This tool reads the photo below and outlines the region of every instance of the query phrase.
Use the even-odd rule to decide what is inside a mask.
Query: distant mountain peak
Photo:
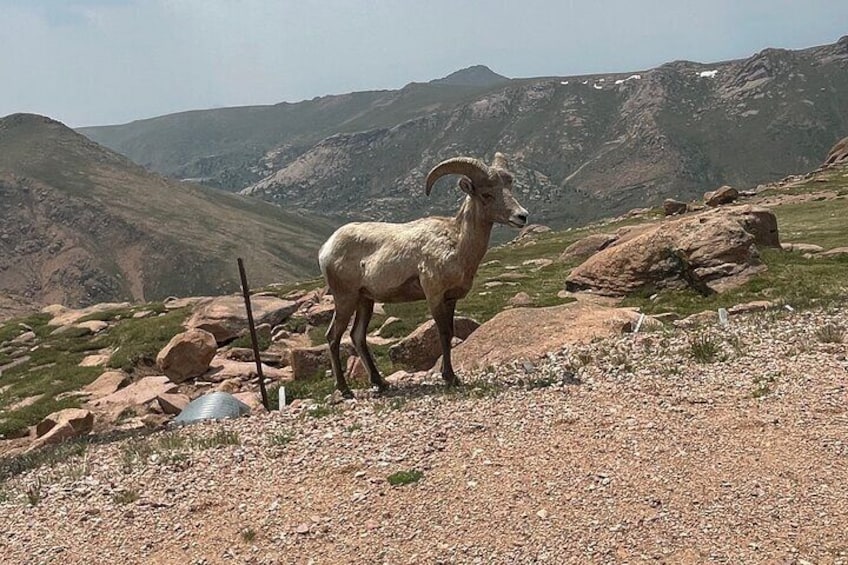
[[[509,78],[496,73],[484,65],[475,65],[454,72],[442,78],[430,81],[430,84],[437,84],[457,86],[491,86],[508,82]]]
[[[9,129],[16,127],[23,126],[57,125],[65,127],[62,123],[43,115],[28,113],[16,113],[0,117],[0,128]]]

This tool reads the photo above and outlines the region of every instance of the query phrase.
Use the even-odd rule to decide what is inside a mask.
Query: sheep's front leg
[[[360,359],[364,364],[369,374],[369,378],[372,384],[382,391],[386,390],[389,386],[387,382],[382,378],[370,352],[367,343],[367,329],[371,319],[373,312],[374,301],[368,298],[360,297],[357,307],[355,320],[351,333],[351,337],[355,348]]]
[[[440,342],[442,351],[442,375],[444,379],[449,386],[460,386],[461,382],[454,372],[451,360],[451,343],[454,336],[454,316],[456,304],[456,299],[443,299],[437,303],[431,305],[431,312],[435,322],[439,331]]]
[[[345,398],[353,398],[353,394],[345,380],[344,371],[341,365],[340,352],[340,346],[341,340],[356,306],[355,302],[343,300],[338,296],[334,295],[336,301],[334,315],[326,334],[329,345],[331,368],[336,381],[336,387]]]

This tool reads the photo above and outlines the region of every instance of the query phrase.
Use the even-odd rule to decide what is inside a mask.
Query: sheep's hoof
[[[378,380],[372,381],[372,385],[378,392],[382,393],[386,392],[392,388],[390,384],[386,381],[382,379]]]
[[[454,376],[449,377],[445,377],[445,381],[447,386],[452,388],[454,387],[458,387],[462,386],[462,382],[459,378],[454,375]]]
[[[347,388],[343,390],[339,390],[340,395],[345,399],[349,400],[354,399],[354,395],[351,389]]]

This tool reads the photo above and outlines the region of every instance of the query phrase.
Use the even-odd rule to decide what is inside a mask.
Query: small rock
[[[369,377],[367,369],[364,364],[358,356],[352,356],[347,359],[346,376],[352,381],[367,381]]]
[[[81,367],[92,367],[101,366],[107,364],[111,357],[111,353],[101,353],[99,354],[95,354],[89,355],[83,358],[79,365]]]
[[[121,371],[107,371],[102,374],[94,381],[82,388],[83,392],[90,395],[94,398],[100,398],[116,392],[121,388],[129,383],[129,376]]]
[[[230,393],[235,393],[240,391],[242,387],[242,383],[241,379],[237,378],[228,378],[219,383],[215,388],[215,390]]]
[[[144,427],[150,429],[158,429],[164,427],[166,423],[170,420],[168,416],[161,414],[148,413],[142,416],[140,420]]]
[[[782,249],[792,252],[808,253],[813,254],[823,252],[824,248],[818,245],[813,244],[801,243],[782,243],[781,245]]]
[[[36,334],[32,331],[26,331],[15,338],[11,340],[11,344],[16,345],[20,345],[32,343],[37,338]]]
[[[522,265],[535,267],[534,271],[535,270],[539,270],[553,264],[553,260],[544,258],[537,258],[523,261]]]
[[[380,327],[375,333],[380,336],[384,337],[388,337],[390,333],[391,328],[401,323],[401,320],[398,318],[390,316],[383,323]]]
[[[736,305],[728,307],[727,312],[732,315],[763,311],[773,308],[776,306],[773,302],[765,300],[760,300]]]
[[[346,400],[339,390],[334,390],[331,394],[327,395],[324,400],[328,404],[333,405],[337,405],[342,403]]]
[[[329,353],[329,346],[325,344],[319,346],[304,348],[295,348],[291,350],[291,365],[294,379],[307,379],[323,373],[330,368]],[[353,348],[351,344],[345,344],[343,341],[340,356],[343,364],[347,357],[353,353]]]
[[[521,307],[530,306],[533,302],[532,298],[530,297],[528,293],[521,291],[516,294],[508,301],[511,306]]]
[[[175,415],[179,414],[189,403],[190,399],[187,395],[178,393],[161,393],[155,398],[158,404],[164,414]]]
[[[272,342],[278,342],[286,339],[291,337],[291,333],[287,329],[280,327],[274,329],[271,339]]]
[[[408,381],[412,378],[413,374],[403,370],[399,370],[385,377],[385,379],[388,383],[392,385],[396,385],[400,383]]]
[[[718,316],[717,311],[712,310],[711,310],[693,314],[681,320],[674,321],[673,324],[678,327],[692,327],[714,323],[718,321]]]
[[[844,257],[848,256],[848,247],[836,247],[822,252],[817,255],[817,257],[825,257],[829,258],[838,257]]]
[[[260,395],[256,392],[241,392],[233,394],[233,397],[248,406],[251,410],[251,412],[264,412],[265,408],[263,404]],[[273,409],[277,407],[270,407]]]
[[[83,322],[76,324],[75,328],[86,330],[92,334],[96,334],[108,328],[108,324],[104,321],[98,320],[91,320],[89,321]]]

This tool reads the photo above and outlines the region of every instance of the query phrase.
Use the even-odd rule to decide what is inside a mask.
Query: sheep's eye
[[[495,198],[493,194],[485,193],[481,195],[485,202],[491,202]]]

